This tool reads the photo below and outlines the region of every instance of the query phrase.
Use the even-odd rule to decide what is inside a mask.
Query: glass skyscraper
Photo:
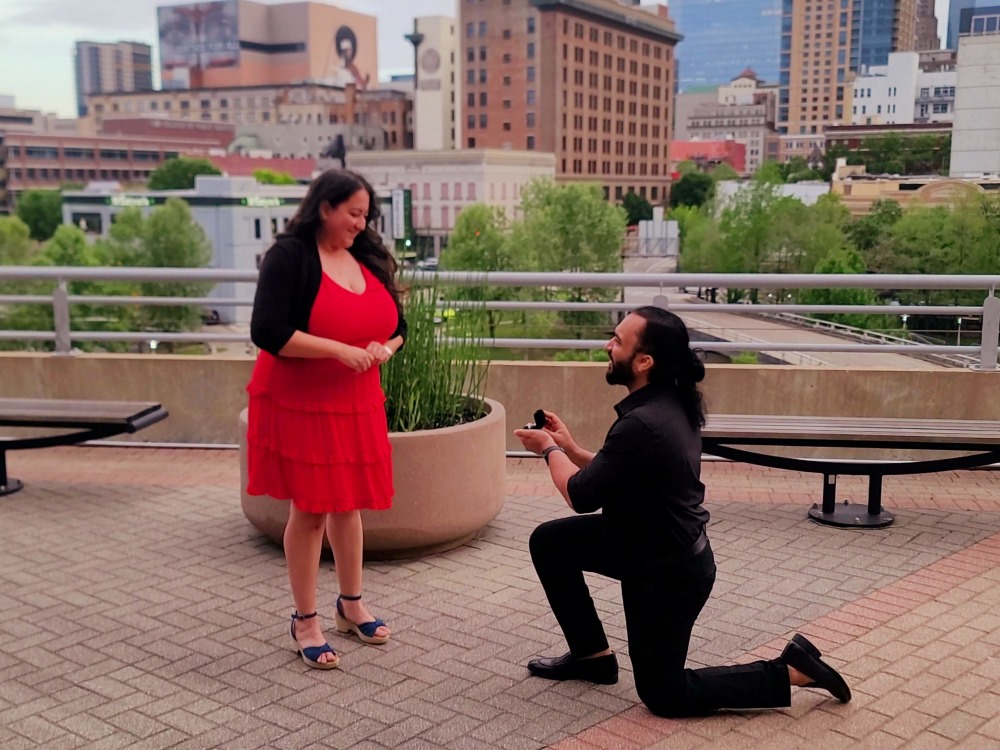
[[[668,7],[678,32],[685,37],[676,47],[678,85],[682,92],[701,87],[714,87],[730,81],[749,66],[766,82],[776,82],[778,78],[781,32],[782,0],[670,0]]]
[[[960,34],[973,32],[973,19],[978,16],[995,16],[1000,14],[1000,0],[951,0],[950,4],[947,29],[946,47],[953,50],[957,49]],[[995,30],[996,24],[995,18],[992,22]]]
[[[861,72],[873,66],[880,66],[888,64],[888,54],[894,50],[894,15],[898,0],[854,0],[852,15],[851,56],[851,70]],[[912,45],[903,48],[909,49]]]

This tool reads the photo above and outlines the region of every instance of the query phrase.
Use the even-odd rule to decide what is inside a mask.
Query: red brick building
[[[66,183],[86,183],[90,181],[116,181],[124,183],[146,182],[151,174],[164,160],[184,154],[206,154],[208,150],[217,147],[215,139],[198,139],[194,137],[184,139],[135,136],[79,136],[23,133],[8,133],[4,139],[8,148],[9,189],[16,192],[34,188],[58,189]]]
[[[613,0],[509,0],[475,3],[461,0],[456,38],[461,67],[461,147],[544,151],[555,153],[558,180],[601,183],[610,198],[618,199],[631,190],[657,203],[667,198],[669,179],[668,146],[671,138],[675,73],[674,46],[680,39],[664,5],[645,8],[627,6]]]
[[[746,174],[746,145],[733,140],[709,141],[688,140],[690,141],[671,141],[670,150],[671,171],[675,171],[677,164],[683,161],[691,161],[703,168],[710,169],[722,163],[728,164],[741,174]]]

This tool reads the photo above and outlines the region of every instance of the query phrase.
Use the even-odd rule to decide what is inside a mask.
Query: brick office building
[[[617,200],[631,190],[657,203],[667,197],[669,181],[668,145],[671,139],[675,74],[674,45],[681,39],[663,6],[631,7],[612,0],[498,0],[491,2],[460,0],[456,44],[460,61],[462,147],[544,151],[556,154],[557,180],[600,183],[609,197]]]
[[[145,92],[116,92],[88,97],[89,126],[98,131],[108,129],[110,120],[151,117],[189,122],[221,123],[234,126],[239,134],[251,133],[255,125],[309,126],[356,125],[360,128],[374,128],[381,131],[382,137],[364,147],[391,150],[413,148],[412,99],[402,92],[386,89],[360,90],[351,85],[343,87],[315,82],[191,90],[165,90]]]
[[[204,155],[217,145],[214,139],[197,137],[181,138],[117,135],[84,136],[28,133],[8,133],[5,138],[9,153],[7,165],[10,176],[10,189],[15,192],[36,188],[57,189],[66,183],[85,183],[93,181],[115,181],[123,183],[143,183],[166,160],[184,154]]]

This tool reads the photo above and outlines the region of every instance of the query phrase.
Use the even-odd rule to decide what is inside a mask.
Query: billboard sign
[[[158,7],[158,18],[161,67],[165,72],[177,68],[199,69],[223,67],[232,67],[238,65],[240,48],[237,0],[217,0],[213,2],[202,2]]]

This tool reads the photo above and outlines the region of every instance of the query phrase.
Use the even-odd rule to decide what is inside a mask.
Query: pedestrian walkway
[[[692,666],[773,656],[793,630],[807,633],[849,677],[856,699],[844,706],[815,691],[797,691],[792,709],[673,721],[653,717],[637,702],[627,654],[619,586],[592,576],[594,597],[624,669],[618,685],[552,684],[526,675],[526,659],[565,649],[529,561],[525,541],[536,523],[568,513],[538,461],[509,461],[507,506],[476,542],[438,556],[366,566],[366,599],[395,629],[386,647],[370,647],[329,633],[344,668],[330,672],[309,671],[287,648],[289,601],[282,552],[250,527],[240,512],[238,456],[234,451],[87,448],[18,453],[10,463],[27,488],[0,501],[0,748],[394,748],[681,748],[998,747],[1000,734],[1000,472],[982,471],[887,479],[885,504],[897,511],[897,524],[881,532],[831,529],[806,522],[804,512],[819,490],[814,476],[715,462],[704,466],[720,578],[692,641]],[[323,564],[321,608],[330,617],[335,595],[335,572]],[[865,494],[847,479],[841,495]]]
[[[678,313],[690,329],[717,339],[737,343],[765,344],[840,345],[859,342],[853,339],[828,334],[756,315],[745,315],[713,311],[713,306],[706,302],[703,311]],[[884,353],[873,349],[869,352],[804,352],[764,351],[769,355],[796,365],[806,365],[846,367],[879,367],[912,370],[945,369],[942,365],[902,354]],[[629,287],[624,290],[624,302],[634,306],[653,304],[654,297],[665,296],[672,303],[700,303],[696,296],[678,292],[677,288]],[[677,267],[674,258],[626,258],[623,270],[628,273],[673,273]]]

